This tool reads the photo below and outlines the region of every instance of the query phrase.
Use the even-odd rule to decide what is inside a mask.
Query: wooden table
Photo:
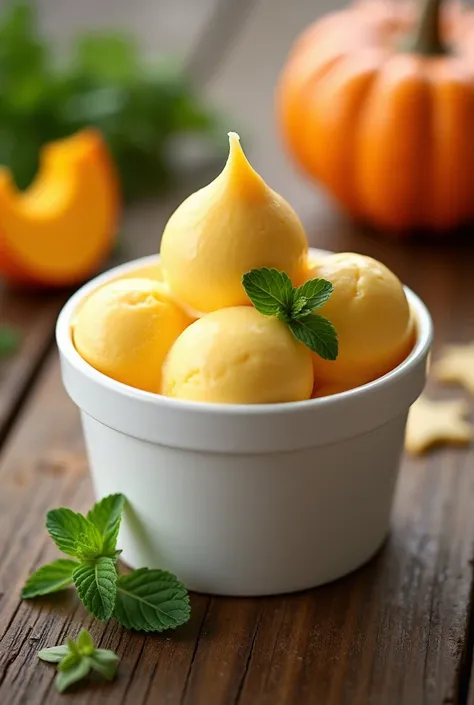
[[[71,702],[92,705],[474,705],[474,686],[471,679],[474,639],[474,450],[443,449],[421,460],[403,459],[390,539],[376,558],[358,572],[333,584],[304,594],[266,599],[225,599],[192,595],[192,621],[172,635],[144,635],[125,632],[112,619],[106,626],[88,617],[72,592],[31,602],[20,602],[19,591],[29,573],[57,554],[43,527],[46,510],[62,505],[85,511],[93,501],[77,411],[62,389],[53,337],[54,321],[67,293],[30,296],[0,291],[1,318],[19,327],[24,335],[20,351],[0,366],[0,705],[51,705],[67,701],[53,690],[54,669],[36,659],[38,649],[59,643],[85,625],[102,647],[116,649],[122,660],[115,684],[95,685],[67,695]],[[291,172],[266,125],[269,101],[253,86],[251,134],[256,137],[249,151],[264,175],[293,202],[306,224],[312,245],[338,250],[356,250],[382,259],[426,300],[436,324],[436,349],[445,341],[474,340],[474,255],[469,243],[458,241],[450,246],[385,242],[352,226]],[[192,185],[187,184],[162,201],[128,211],[124,231],[129,234],[124,259],[156,251],[163,222]],[[244,59],[252,64],[258,26],[270,20],[268,2],[256,15],[229,60],[227,72],[205,87],[212,96],[228,97],[227,104],[237,111],[242,102],[231,86]],[[459,392],[430,386],[434,396],[448,397]],[[282,52],[280,38],[267,51]],[[263,74],[267,86],[269,59]]]

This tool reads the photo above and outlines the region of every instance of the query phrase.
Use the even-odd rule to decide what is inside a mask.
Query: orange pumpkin
[[[404,232],[416,229],[442,231],[462,225],[474,217],[474,13],[451,3],[440,10],[440,0],[426,0],[416,26],[414,7],[405,3],[372,0],[329,15],[316,22],[297,40],[282,75],[277,94],[278,117],[288,149],[305,172],[321,182],[344,208],[357,219],[389,231]]]
[[[76,284],[94,273],[109,254],[115,238],[119,206],[118,179],[103,138],[94,130],[84,130],[71,137],[45,145],[41,156],[39,173],[28,191],[19,192],[13,183],[10,172],[3,167],[0,171],[0,277],[15,284],[54,287]]]

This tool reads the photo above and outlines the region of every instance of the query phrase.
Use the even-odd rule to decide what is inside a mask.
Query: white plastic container
[[[344,393],[310,401],[270,405],[221,405],[190,403],[140,391],[117,382],[96,371],[78,355],[71,340],[70,321],[78,305],[93,289],[120,275],[158,261],[156,257],[146,257],[114,269],[88,283],[72,297],[61,312],[56,329],[63,379],[67,392],[80,409],[94,487],[97,498],[119,491],[129,499],[119,539],[123,560],[132,567],[160,567],[176,573],[191,590],[225,595],[267,595],[311,588],[344,575],[367,561],[381,546],[387,535],[408,409],[422,391],[432,334],[431,318],[423,303],[408,289],[406,293],[418,321],[418,340],[411,354],[399,367],[372,383]]]

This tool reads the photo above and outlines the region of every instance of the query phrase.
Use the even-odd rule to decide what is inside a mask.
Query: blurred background
[[[297,177],[285,156],[276,132],[273,95],[275,84],[291,45],[298,33],[320,15],[342,4],[331,0],[300,0],[290,3],[286,0],[112,0],[82,0],[78,2],[63,0],[32,0],[21,2],[2,0],[0,4],[5,36],[5,19],[13,14],[13,7],[29,8],[36,35],[54,62],[55,70],[64,72],[76,50],[78,39],[111,34],[124,37],[135,43],[145,66],[152,66],[164,57],[171,56],[184,63],[199,101],[205,109],[218,111],[222,119],[217,136],[223,138],[230,128],[241,131],[245,147],[257,169],[299,209],[314,202],[314,189]],[[15,129],[13,133],[23,152],[36,147],[18,129],[18,116],[15,114]],[[0,161],[14,168],[23,158],[12,159],[0,133]],[[104,96],[98,94],[89,98],[90,119],[108,107],[102,105]],[[12,29],[6,36],[12,40],[15,62],[21,64],[21,45]],[[32,58],[24,51],[24,72],[31,83]],[[17,179],[23,187],[25,179],[19,164]],[[17,100],[20,87],[17,80],[12,89]],[[4,74],[10,70],[4,57]],[[137,128],[131,121],[130,130]]]

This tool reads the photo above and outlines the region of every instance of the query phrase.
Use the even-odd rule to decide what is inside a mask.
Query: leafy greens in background
[[[0,358],[9,356],[15,352],[19,346],[20,342],[20,335],[18,331],[10,326],[5,324],[0,324]]]
[[[121,34],[86,34],[78,37],[67,60],[58,62],[47,39],[40,36],[34,10],[30,3],[16,1],[8,4],[0,19],[0,163],[10,168],[20,189],[28,186],[37,171],[39,150],[46,142],[67,136],[85,126],[92,125],[101,130],[116,161],[120,174],[125,197],[130,199],[161,192],[173,175],[167,154],[172,138],[188,134],[198,134],[214,140],[217,133],[217,119],[193,92],[182,67],[170,61],[164,61],[157,65],[143,65],[133,39]]]

